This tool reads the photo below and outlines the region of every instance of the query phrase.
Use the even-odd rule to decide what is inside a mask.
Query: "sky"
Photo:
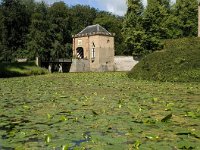
[[[96,8],[100,10],[104,10],[112,13],[116,15],[123,16],[126,12],[127,9],[126,0],[62,0],[63,1],[70,6],[78,4],[87,5],[91,6],[92,7]],[[42,0],[49,4],[51,4],[55,2],[60,1],[60,0]],[[143,4],[145,5],[147,4],[147,0],[143,0]],[[176,0],[172,0],[173,3]],[[42,1],[40,0],[35,0],[38,1]]]

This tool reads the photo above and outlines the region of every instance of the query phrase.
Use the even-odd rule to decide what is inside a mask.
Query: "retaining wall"
[[[79,59],[72,59],[72,62],[69,72],[89,72],[90,71],[90,67],[89,60]]]
[[[114,59],[114,65],[115,71],[130,71],[139,61],[134,59],[133,56],[115,56]]]

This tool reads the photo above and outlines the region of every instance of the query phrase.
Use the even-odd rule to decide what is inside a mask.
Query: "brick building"
[[[109,32],[104,28],[98,24],[94,25],[92,25],[87,27],[84,29],[79,33],[75,35],[73,35],[73,56],[74,60],[73,65],[75,65],[75,69],[74,72],[91,71],[114,71],[114,34]],[[84,65],[85,69],[83,67]]]

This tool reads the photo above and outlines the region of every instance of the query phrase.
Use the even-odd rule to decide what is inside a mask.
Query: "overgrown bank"
[[[155,52],[142,59],[131,71],[128,75],[129,77],[137,79],[148,80],[168,81],[189,82],[200,82],[200,39],[198,38],[182,38],[184,39],[170,40],[165,41],[165,45],[163,50],[158,52]]]
[[[40,75],[48,73],[48,71],[46,69],[42,68],[36,66],[34,62],[27,62],[23,63],[4,63],[0,64],[0,78],[11,77],[25,76],[36,75]]]

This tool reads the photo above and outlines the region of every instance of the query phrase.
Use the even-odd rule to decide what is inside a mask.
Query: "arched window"
[[[84,51],[82,47],[78,47],[76,50],[77,54],[77,58],[82,59],[84,58]]]

